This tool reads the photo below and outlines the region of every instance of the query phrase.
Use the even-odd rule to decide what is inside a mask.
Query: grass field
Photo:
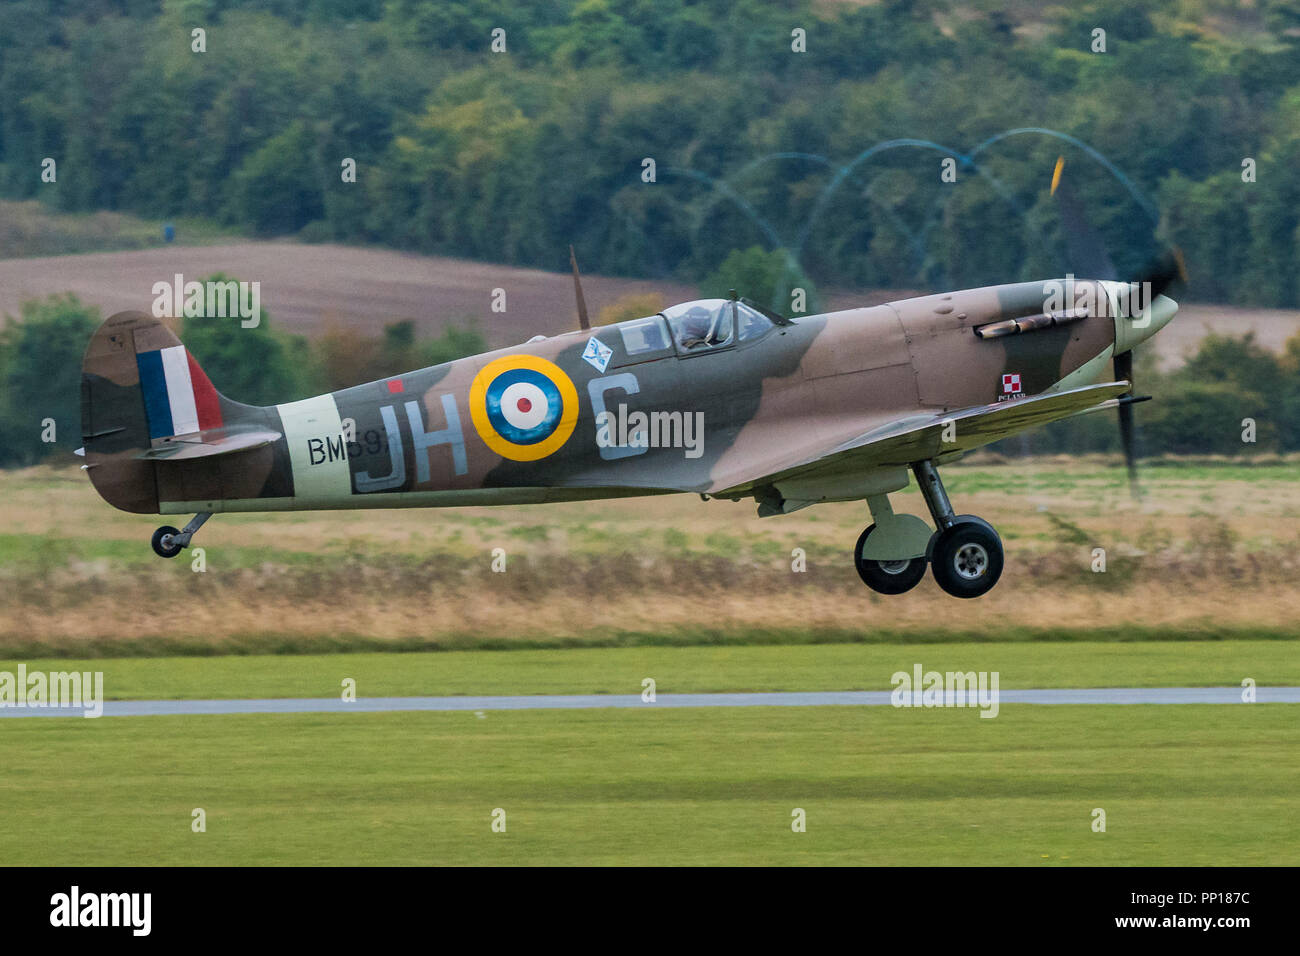
[[[201,574],[189,554],[163,562],[148,547],[149,534],[162,519],[118,513],[102,503],[77,469],[39,468],[0,476],[0,656],[87,656],[331,651],[347,649],[614,645],[1090,639],[1240,639],[1300,636],[1300,470],[1293,461],[1148,467],[1142,505],[1130,501],[1120,467],[1104,461],[1037,461],[952,466],[945,475],[957,510],[983,515],[1000,528],[1008,563],[999,587],[978,602],[949,599],[929,580],[907,595],[885,599],[863,587],[851,565],[851,548],[868,517],[860,504],[826,505],[779,518],[757,519],[750,503],[704,502],[690,496],[525,507],[215,516],[194,541],[205,553]],[[898,510],[925,512],[914,488],[897,498]],[[506,552],[506,573],[491,571],[493,548]],[[1096,548],[1106,551],[1106,572],[1092,571]],[[806,554],[806,572],[792,570],[796,548]]]
[[[334,697],[350,677],[359,696],[636,693],[650,676],[659,692],[888,689],[895,670],[999,671],[1001,687],[1300,685],[1300,472],[1295,462],[1178,464],[1145,468],[1143,503],[1129,501],[1120,467],[1102,460],[985,461],[949,468],[945,476],[958,510],[985,515],[1002,530],[1009,561],[1000,586],[980,601],[950,600],[928,582],[904,597],[885,599],[863,589],[848,559],[866,509],[838,504],[759,521],[748,506],[681,497],[525,508],[217,516],[200,533],[205,571],[189,555],[166,563],[152,556],[147,537],[159,520],[111,511],[75,469],[43,468],[0,475],[0,670],[103,670],[109,699]],[[287,715],[0,720],[0,845],[5,863],[186,864],[811,863],[1081,865],[1297,864],[1300,856],[1300,727],[1295,706],[1003,706],[992,721],[972,709],[779,708]],[[807,833],[791,832],[793,809],[807,811]],[[495,547],[509,555],[505,574],[490,571]],[[922,511],[914,490],[897,501],[898,510]],[[206,811],[207,832],[191,832],[193,809]],[[1096,807],[1107,811],[1107,833],[1091,830]],[[506,833],[491,831],[493,809],[506,811]],[[1107,571],[1093,572],[1094,548],[1106,549]],[[807,572],[792,571],[793,549],[806,553]]]
[[[163,220],[150,220],[118,212],[67,213],[55,211],[37,200],[18,201],[0,200],[0,260],[23,257],[76,255],[99,252],[157,248],[164,245]],[[185,218],[168,220],[175,228],[175,243],[181,245],[227,241],[238,236],[234,230],[207,221]],[[4,307],[12,307],[7,288],[0,298]]]
[[[32,720],[5,720],[0,730],[0,840],[6,863],[73,864],[911,864],[1108,865],[1295,864],[1300,862],[1300,725],[1288,705],[1246,706],[1004,707],[998,719],[984,720],[971,710],[897,710],[890,708],[769,708],[673,711],[460,713]],[[791,832],[794,808],[806,811],[807,833]],[[206,812],[206,833],[191,832],[193,809]],[[1106,811],[1106,833],[1091,831],[1095,807]],[[506,833],[491,831],[492,813],[506,812]]]
[[[1076,642],[900,644],[830,644],[795,646],[643,647],[491,651],[479,650],[411,653],[357,653],[199,657],[24,660],[29,671],[103,671],[105,696],[112,700],[338,697],[344,680],[351,678],[360,697],[538,694],[640,694],[644,678],[654,678],[658,693],[891,689],[890,676],[920,663],[929,671],[998,671],[1001,689],[1175,686],[1239,686],[1245,677],[1262,686],[1300,686],[1300,657],[1295,640],[1210,642]],[[0,660],[0,670],[14,671],[18,662]]]

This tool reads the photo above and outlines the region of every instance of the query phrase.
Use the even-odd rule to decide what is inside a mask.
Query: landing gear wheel
[[[935,580],[946,593],[959,598],[973,598],[984,594],[995,585],[1003,569],[1003,551],[1000,539],[991,526],[981,520],[961,516],[955,523],[939,534],[932,548],[931,563]]]
[[[926,569],[926,561],[924,557],[886,561],[865,558],[861,556],[868,537],[875,528],[874,524],[864,530],[857,542],[854,552],[854,559],[859,576],[868,587],[882,594],[900,594],[910,590],[923,579]]]
[[[173,558],[181,552],[182,546],[178,544],[172,544],[172,539],[180,533],[176,528],[168,526],[162,526],[155,531],[152,538],[152,548],[158,556],[166,558]]]

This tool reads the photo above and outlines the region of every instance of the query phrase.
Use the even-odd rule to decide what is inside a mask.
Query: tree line
[[[969,4],[941,0],[847,4],[765,0],[565,0],[540,5],[474,0],[18,0],[0,6],[0,197],[39,198],[62,210],[118,209],[153,218],[205,217],[254,234],[365,243],[562,270],[572,241],[590,272],[702,281],[736,248],[786,246],[821,287],[955,288],[1060,274],[1071,266],[1059,215],[1046,189],[1056,156],[1122,273],[1139,272],[1161,241],[1182,247],[1194,299],[1272,306],[1300,306],[1300,13],[1294,5],[1263,0],[1243,12],[1209,2],[1107,0],[970,16]],[[902,138],[917,141],[880,151],[845,171],[866,149]],[[1051,128],[1097,152],[1045,133],[1000,134],[1022,127]]]

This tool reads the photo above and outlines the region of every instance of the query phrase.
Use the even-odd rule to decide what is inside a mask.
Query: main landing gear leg
[[[193,536],[213,513],[199,513],[185,525],[181,531],[169,526],[160,527],[153,533],[152,544],[153,549],[160,557],[169,558],[177,556],[183,548],[188,547]]]
[[[930,545],[930,562],[935,580],[944,591],[953,596],[963,598],[977,597],[989,591],[999,579],[1003,566],[1003,550],[999,536],[989,523],[973,515],[955,515],[934,463],[927,460],[913,463],[912,468],[935,524],[937,531]]]

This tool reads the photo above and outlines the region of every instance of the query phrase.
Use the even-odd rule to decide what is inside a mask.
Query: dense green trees
[[[701,294],[710,297],[726,297],[732,290],[758,304],[786,315],[816,314],[822,310],[815,286],[783,250],[766,251],[759,247],[753,246],[743,250],[734,250],[700,285]]]
[[[81,444],[80,373],[81,361],[88,339],[101,320],[97,309],[82,304],[75,296],[67,295],[23,303],[19,321],[8,320],[0,331],[0,466],[31,465],[55,451],[70,452]]]
[[[1068,269],[1057,212],[1044,189],[1056,155],[1067,155],[1068,175],[1124,271],[1138,270],[1153,250],[1152,230],[1183,247],[1191,276],[1191,298],[1299,306],[1300,19],[1287,4],[1263,2],[1238,18],[1225,3],[1161,0],[1142,9],[1114,0],[978,16],[954,2],[843,4],[765,0],[573,0],[520,6],[496,0],[168,0],[102,0],[76,5],[47,0],[0,4],[0,196],[40,198],[64,210],[121,209],[156,217],[210,217],[262,235],[292,233],[562,269],[574,241],[589,271],[704,279],[736,248],[788,246],[818,285],[957,286],[1027,278]],[[941,151],[915,144],[881,151],[855,166],[833,193],[822,194],[839,169],[871,146],[898,138],[932,141],[960,153],[955,184],[940,180]],[[973,151],[1001,131],[1048,126],[1088,143],[1129,177],[1149,208],[1081,148],[1040,134],[1019,134]],[[39,179],[44,157],[58,161],[57,183]],[[342,182],[343,159],[357,162],[357,182]],[[206,30],[206,53],[192,52],[195,28]],[[1097,28],[1106,30],[1106,53],[1092,52]],[[494,30],[504,30],[505,53],[490,50]],[[655,182],[642,181],[645,158],[656,161]],[[807,53],[793,52],[795,29],[804,30]],[[1242,181],[1245,159],[1254,160],[1255,182]]]
[[[274,328],[266,310],[262,308],[256,326],[245,328],[239,319],[206,315],[186,317],[177,332],[218,390],[232,399],[249,404],[260,405],[294,400],[311,395],[318,378],[312,367],[310,350],[306,337],[285,335]],[[216,274],[199,280],[206,285],[208,281],[225,282],[233,278],[223,274]]]

